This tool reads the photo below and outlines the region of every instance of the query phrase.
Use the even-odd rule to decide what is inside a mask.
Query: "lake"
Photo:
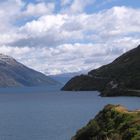
[[[52,88],[53,90],[43,87],[41,88],[17,88],[0,89],[0,140],[69,140],[75,133],[78,129],[87,124],[89,120],[95,116],[105,105],[110,103],[113,104],[121,104],[131,109],[140,109],[140,97],[102,97],[98,96],[99,93],[95,91],[91,92],[72,92],[60,91],[56,88]]]

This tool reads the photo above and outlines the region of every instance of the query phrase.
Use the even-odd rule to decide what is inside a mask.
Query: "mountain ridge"
[[[38,86],[53,85],[57,84],[57,81],[54,80],[42,73],[34,70],[30,68],[29,68],[21,63],[20,63],[14,59],[14,58],[7,55],[1,54],[0,55],[0,87],[7,87],[30,86]]]
[[[140,64],[139,66],[140,60],[140,44],[138,47],[131,50],[125,53],[116,59],[111,63],[107,65],[101,66],[100,68],[92,70],[86,75],[83,75],[77,76],[71,79],[62,89],[63,90],[76,90],[74,91],[81,90],[97,90],[101,92],[101,96],[118,96],[123,95],[140,96],[140,91],[139,93],[140,87]]]

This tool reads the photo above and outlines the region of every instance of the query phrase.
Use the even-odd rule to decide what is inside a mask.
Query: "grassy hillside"
[[[83,75],[77,76],[71,79],[62,89],[63,90],[76,90],[74,91],[81,90],[96,90],[101,91],[101,95],[104,96],[118,96],[123,95],[140,96],[140,44],[137,48],[133,49],[122,55],[115,60],[111,63],[107,65],[105,65],[97,69],[90,71],[87,75]]]
[[[140,140],[140,110],[134,111],[130,111],[123,107],[124,106],[116,105],[107,105],[103,110],[99,112],[99,114],[84,127],[78,131],[74,137],[73,136],[72,140]]]

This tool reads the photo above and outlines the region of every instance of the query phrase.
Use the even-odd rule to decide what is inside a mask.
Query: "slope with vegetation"
[[[140,44],[137,48],[133,49],[122,55],[115,60],[111,63],[107,65],[105,65],[97,69],[90,71],[87,75],[83,75],[77,76],[71,79],[62,89],[63,90],[72,90],[76,91],[81,90],[96,90],[101,91],[101,95],[104,96],[116,96],[123,95],[140,96]]]
[[[84,127],[78,131],[74,137],[73,136],[72,140],[140,140],[140,110],[132,111],[127,110],[127,109],[120,105],[107,105],[103,110],[99,112],[99,114]]]

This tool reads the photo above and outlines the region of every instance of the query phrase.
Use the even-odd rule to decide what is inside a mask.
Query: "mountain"
[[[132,111],[127,110],[126,108],[120,105],[106,105],[103,110],[99,112],[99,114],[93,119],[84,127],[78,131],[74,137],[73,136],[72,140],[139,140],[140,138],[140,110]]]
[[[122,55],[116,59],[111,63],[107,65],[105,65],[97,69],[90,71],[87,75],[83,75],[77,76],[71,79],[62,89],[63,90],[72,90],[76,91],[81,90],[96,90],[100,91],[102,96],[118,96],[123,95],[140,96],[140,44],[138,47],[127,52]]]
[[[58,81],[64,85],[65,84],[73,77],[82,73],[83,72],[74,72],[70,73],[65,73],[53,75],[49,75],[49,76],[57,81]]]
[[[41,73],[29,68],[22,64],[18,62],[13,58],[9,56],[1,54],[0,55],[0,87],[7,87],[24,86],[38,86],[53,85],[57,84],[57,82],[49,77]]]

